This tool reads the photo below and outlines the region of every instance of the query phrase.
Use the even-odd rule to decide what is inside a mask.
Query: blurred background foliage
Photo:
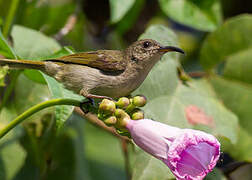
[[[8,58],[22,58],[38,60],[70,54],[79,51],[84,51],[100,49],[123,49],[139,38],[150,38],[155,39],[165,45],[177,45],[186,51],[186,56],[180,57],[176,54],[172,53],[165,55],[152,71],[139,89],[133,94],[144,94],[148,99],[148,103],[144,109],[147,117],[165,123],[183,128],[195,128],[214,134],[222,143],[222,156],[217,168],[208,175],[206,179],[232,179],[247,180],[252,179],[252,150],[252,120],[252,35],[252,1],[246,0],[101,0],[0,0],[0,56]],[[41,111],[36,114],[2,138],[0,142],[0,180],[23,179],[27,180],[42,179],[62,179],[67,180],[94,179],[129,179],[129,170],[133,180],[168,179],[175,179],[167,167],[157,160],[132,145],[128,146],[130,164],[125,159],[124,143],[118,138],[101,129],[94,126],[73,112],[73,107],[65,106],[58,106]],[[74,98],[82,98],[66,90],[52,78],[33,70],[21,70],[10,71],[6,68],[0,68],[0,129],[19,114],[33,105],[51,98],[69,97]],[[201,119],[194,118],[200,114]]]

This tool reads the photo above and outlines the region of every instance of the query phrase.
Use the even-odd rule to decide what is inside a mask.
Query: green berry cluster
[[[103,121],[106,125],[110,126],[114,126],[121,134],[125,134],[125,131],[127,134],[127,130],[125,129],[126,121],[130,119],[135,120],[143,119],[144,118],[144,114],[142,110],[138,108],[145,106],[146,102],[147,102],[146,97],[139,95],[131,98],[123,97],[122,97],[115,102],[115,101],[104,99],[102,101],[99,105],[98,112],[98,118]]]

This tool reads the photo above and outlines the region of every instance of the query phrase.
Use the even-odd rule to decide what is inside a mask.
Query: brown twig
[[[195,78],[199,77],[203,77],[207,75],[207,73],[199,71],[193,71],[195,72],[190,72],[187,74],[191,77],[197,77]]]
[[[96,115],[89,112],[85,114],[79,107],[75,107],[75,109],[74,109],[76,113],[77,113],[90,122],[95,125],[101,128],[115,136],[121,139],[122,140],[129,142],[130,142],[132,141],[128,138],[124,136],[119,135],[114,127],[109,127],[105,125],[102,121],[98,119]]]
[[[78,14],[74,13],[73,14],[69,16],[66,22],[66,23],[63,28],[61,28],[59,32],[53,36],[57,40],[63,39],[61,38],[63,37],[69,33],[74,27],[77,21],[77,15]]]
[[[126,175],[128,180],[132,179],[131,178],[130,165],[129,157],[128,148],[128,142],[126,140],[122,139],[121,141],[121,145],[124,157],[125,167]]]

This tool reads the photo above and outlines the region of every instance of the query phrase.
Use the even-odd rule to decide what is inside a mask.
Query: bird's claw
[[[85,99],[82,103],[81,101],[80,107],[83,112],[84,114],[85,112],[85,114],[89,112],[90,106],[91,104],[91,106],[95,106],[95,103],[93,99],[89,98]]]

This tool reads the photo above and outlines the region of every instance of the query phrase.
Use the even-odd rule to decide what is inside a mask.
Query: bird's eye
[[[151,43],[147,41],[146,40],[143,44],[143,45],[144,48],[148,48],[149,47]]]

